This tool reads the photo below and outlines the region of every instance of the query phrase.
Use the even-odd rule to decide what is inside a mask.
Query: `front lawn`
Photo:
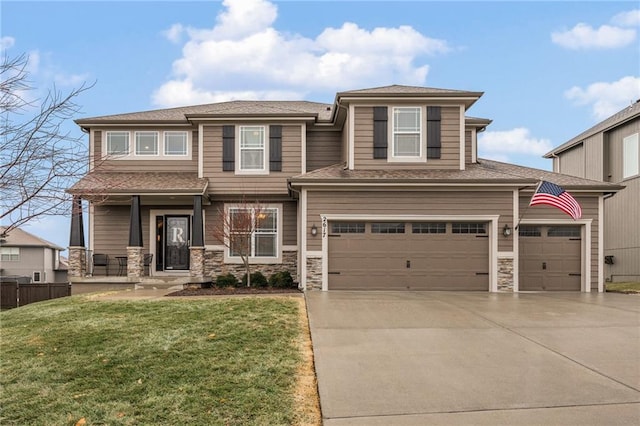
[[[125,301],[108,302],[76,296],[29,305],[0,313],[0,386],[0,425],[44,425],[107,424],[111,425],[156,424],[168,425],[243,424],[310,424],[319,420],[312,414],[301,412],[300,385],[305,363],[305,340],[304,307],[302,298],[225,298],[202,300]]]

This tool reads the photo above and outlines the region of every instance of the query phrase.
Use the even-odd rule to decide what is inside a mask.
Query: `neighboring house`
[[[395,85],[337,93],[333,105],[302,101],[236,101],[80,119],[75,122],[89,135],[91,172],[69,189],[79,207],[82,199],[89,201],[89,252],[126,257],[128,281],[142,281],[142,254],[153,254],[151,272],[154,277],[204,283],[227,271],[242,275],[241,259],[212,236],[210,227],[251,200],[268,207],[261,226],[251,238],[254,269],[269,273],[288,268],[303,289],[404,289],[509,291],[550,290],[603,291],[603,197],[621,188],[617,185],[477,158],[477,135],[492,121],[465,116],[467,111],[483,94],[476,92]],[[583,217],[575,221],[554,207],[527,205],[540,179],[551,181],[570,191],[582,205]],[[73,214],[69,265],[73,280],[80,281],[90,266],[84,264],[85,245],[81,214]]]
[[[67,282],[67,266],[66,259],[59,254],[65,249],[25,231],[19,228],[14,228],[5,234],[6,228],[0,226],[0,277],[19,277],[23,280],[35,283],[54,282],[58,283]]]
[[[640,99],[629,106],[549,152],[544,156],[553,160],[553,170],[557,172],[589,179],[623,185],[625,188],[614,196],[605,198],[604,203],[604,221],[605,237],[604,241],[605,271],[607,281],[640,281]]]

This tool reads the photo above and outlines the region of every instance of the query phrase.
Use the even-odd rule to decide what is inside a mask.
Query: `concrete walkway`
[[[635,425],[640,424],[640,296],[615,294],[557,293],[503,294],[446,292],[310,292],[306,294],[324,425],[554,425]]]

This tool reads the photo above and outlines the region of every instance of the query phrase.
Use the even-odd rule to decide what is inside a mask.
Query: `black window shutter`
[[[388,129],[387,124],[388,118],[387,107],[374,107],[374,130],[373,153],[373,159],[387,159],[388,137]]]
[[[435,106],[427,106],[427,159],[437,159],[441,158],[441,107]]]
[[[235,171],[235,126],[231,125],[224,125],[223,128],[223,154],[222,163],[223,171]]]
[[[282,171],[282,125],[270,125],[269,128],[269,171]]]

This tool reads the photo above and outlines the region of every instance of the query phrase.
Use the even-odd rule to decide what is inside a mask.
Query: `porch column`
[[[129,243],[127,247],[127,276],[130,278],[140,278],[143,274],[144,267],[143,264],[143,255],[142,251],[143,247],[142,230],[140,206],[140,196],[134,195],[131,200],[129,238]]]
[[[190,252],[190,277],[193,282],[200,282],[204,281],[205,261],[204,232],[202,213],[202,195],[195,195],[193,201],[192,239],[191,241]]]
[[[72,203],[70,235],[69,250],[69,264],[68,275],[70,278],[77,277],[83,277],[86,272],[86,252],[84,234],[82,202],[79,196],[74,196]]]

